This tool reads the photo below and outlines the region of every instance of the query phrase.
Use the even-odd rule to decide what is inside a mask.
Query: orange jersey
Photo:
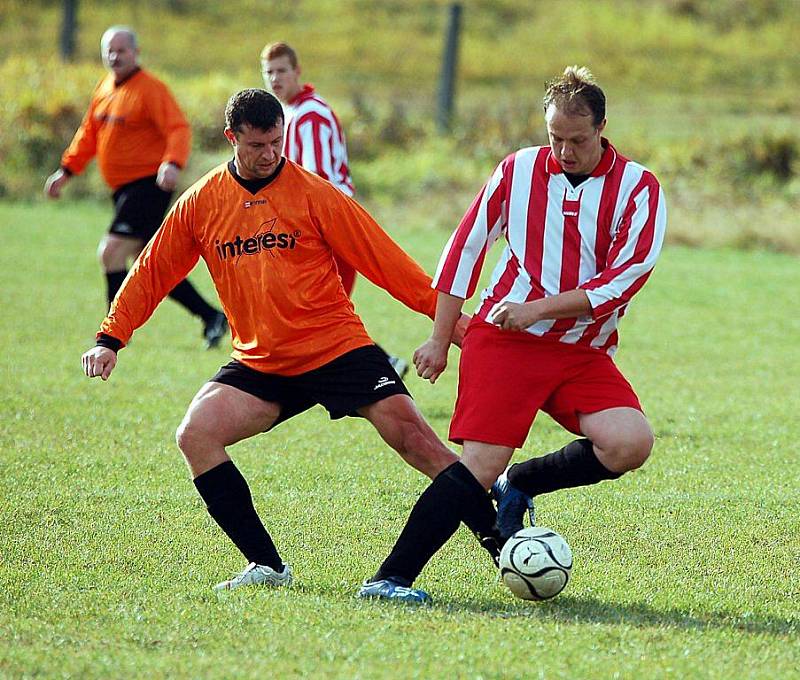
[[[80,174],[96,154],[101,173],[109,186],[114,189],[138,179],[156,174],[160,164],[166,161],[184,167],[189,157],[191,146],[191,132],[188,122],[165,84],[146,71],[140,69],[120,84],[115,84],[114,75],[109,73],[96,86],[88,109],[69,147],[62,156],[61,165],[73,174]]]
[[[234,358],[259,371],[293,376],[316,368],[351,350],[373,343],[342,286],[333,257],[334,253],[411,309],[433,318],[437,298],[429,276],[390,238],[359,204],[323,179],[286,159],[272,181],[254,194],[243,187],[225,163],[213,170],[184,193],[139,257],[113,303],[99,331],[126,343],[135,329],[142,325],[172,288],[190,272],[200,257],[204,259],[230,324]]]

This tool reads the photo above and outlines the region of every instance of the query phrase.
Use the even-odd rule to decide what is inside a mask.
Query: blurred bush
[[[182,176],[184,187],[231,153],[222,135],[224,105],[231,94],[245,87],[261,86],[257,55],[265,42],[284,38],[299,48],[305,75],[334,106],[345,127],[358,195],[376,204],[430,207],[434,201],[459,205],[478,189],[492,168],[516,147],[547,143],[540,104],[545,82],[573,62],[590,66],[609,97],[609,136],[622,153],[651,167],[666,186],[671,205],[683,206],[689,216],[699,215],[712,201],[725,206],[769,204],[773,214],[793,214],[775,205],[794,206],[800,201],[799,60],[793,57],[800,25],[800,2],[773,0],[596,0],[546,4],[513,0],[465,0],[456,112],[451,133],[444,135],[434,128],[435,96],[447,1],[371,2],[367,0],[312,0],[268,6],[255,0],[220,5],[197,0],[118,0],[113,7],[95,0],[81,2],[78,60],[64,65],[54,55],[61,3],[51,0],[0,0],[0,197],[22,199],[39,196],[45,177],[53,170],[86,109],[94,83],[104,74],[98,58],[98,37],[110,23],[130,23],[141,32],[144,65],[168,82],[192,123],[194,146],[189,166]],[[108,196],[92,164],[86,178],[70,183],[70,196]],[[243,17],[270,26],[262,31],[242,31]]]

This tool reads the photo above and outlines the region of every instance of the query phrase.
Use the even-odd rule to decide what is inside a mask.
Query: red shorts
[[[522,446],[538,411],[543,410],[570,432],[581,434],[578,415],[592,413],[615,407],[628,407],[642,410],[634,390],[618,369],[609,355],[599,350],[538,337],[522,332],[505,331],[478,319],[474,319],[467,330],[460,361],[458,395],[449,433],[450,440],[460,444],[467,440],[517,448]]]

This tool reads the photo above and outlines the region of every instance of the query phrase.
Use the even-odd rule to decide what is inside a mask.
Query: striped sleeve
[[[303,167],[329,181],[333,175],[331,146],[332,136],[330,125],[319,115],[315,113],[307,113],[298,119],[296,126],[296,133],[298,137],[299,161]]]
[[[509,186],[509,177],[513,168],[515,154],[511,154],[501,163],[475,198],[443,250],[433,282],[433,287],[439,291],[465,299],[471,297],[475,292],[487,251],[507,227],[507,197]]]
[[[579,287],[585,290],[592,306],[592,317],[597,318],[607,316],[630,301],[632,297],[645,283],[654,267],[662,246],[666,225],[666,209],[663,192],[655,177],[649,171],[644,171],[641,178],[628,199],[612,240],[607,260],[608,266]]]
[[[296,119],[293,123],[293,134],[291,159],[301,164],[304,168],[333,183],[337,188],[348,196],[352,196],[354,192],[348,176],[341,166],[346,164],[347,155],[342,132],[329,109],[315,102],[304,104],[304,111],[299,111]]]

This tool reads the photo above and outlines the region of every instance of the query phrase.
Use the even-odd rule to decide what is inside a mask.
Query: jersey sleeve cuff
[[[610,315],[621,303],[615,299],[610,299],[597,293],[592,289],[584,289],[591,306],[591,310],[589,313],[590,318],[595,320]]]
[[[97,334],[96,341],[96,346],[108,348],[117,353],[125,345],[120,340],[102,332]]]

